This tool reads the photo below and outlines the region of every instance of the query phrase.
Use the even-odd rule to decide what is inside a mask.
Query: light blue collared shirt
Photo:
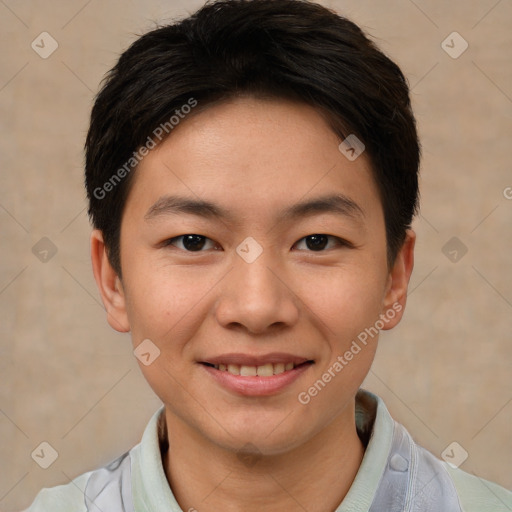
[[[404,427],[392,419],[382,399],[361,389],[356,398],[356,422],[359,434],[364,437],[364,430],[371,434],[361,465],[348,493],[335,512],[512,512],[512,493],[502,487],[452,467],[415,443]],[[81,475],[68,484],[41,490],[30,507],[25,512],[145,512],[184,512],[178,504],[169,485],[164,471],[160,446],[165,435],[163,407],[152,416],[145,430],[140,443],[105,467]]]

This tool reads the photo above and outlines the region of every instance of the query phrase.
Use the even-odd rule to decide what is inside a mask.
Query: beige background
[[[92,99],[102,77],[136,35],[153,27],[153,20],[162,21],[194,11],[203,1],[63,1],[0,0],[0,120],[0,223],[1,229],[0,316],[1,334],[0,509],[15,510],[27,506],[40,488],[57,485],[105,463],[137,443],[145,424],[160,404],[140,374],[127,337],[109,329],[93,279],[88,249],[89,233],[82,182],[83,146]],[[512,4],[509,0],[341,1],[322,1],[360,24],[401,67],[409,78],[424,149],[422,172],[422,214],[414,224],[419,236],[406,318],[398,328],[382,335],[377,360],[365,384],[384,398],[393,416],[408,428],[416,440],[438,455],[454,440],[470,454],[461,468],[512,489],[512,343],[512,199],[512,174],[510,153],[512,145]],[[31,452],[44,440],[60,453],[54,464],[44,471],[31,459]],[[41,59],[30,44],[42,31],[50,32],[60,46],[48,59]],[[455,30],[470,44],[466,52],[454,60],[441,47],[441,42]],[[57,246],[58,253],[43,264],[31,250],[44,235]],[[450,262],[441,249],[455,235],[469,250],[457,263]]]

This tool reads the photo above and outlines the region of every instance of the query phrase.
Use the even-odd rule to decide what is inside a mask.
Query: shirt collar
[[[345,498],[335,512],[367,512],[370,508],[386,466],[392,444],[394,423],[383,401],[376,395],[361,389],[356,396],[356,425],[359,436],[366,446],[361,465]],[[167,448],[164,407],[162,406],[151,418],[145,430],[140,444],[132,449],[132,482],[135,512],[152,512],[156,510],[166,510],[170,512],[182,512],[167,481],[162,462],[162,452]]]
[[[341,505],[334,512],[368,512],[373,501],[386,467],[389,454],[392,446],[394,426],[394,421],[390,415],[383,401],[377,396],[365,390],[360,389],[356,396],[356,425],[361,438],[361,432],[370,432],[369,441],[361,465],[351,486]]]

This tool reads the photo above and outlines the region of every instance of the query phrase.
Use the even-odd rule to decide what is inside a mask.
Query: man
[[[210,3],[189,18],[144,35],[122,54],[95,101],[86,144],[86,183],[93,226],[91,249],[94,273],[112,328],[130,333],[143,375],[164,405],[151,419],[140,444],[105,467],[79,476],[71,484],[41,491],[28,511],[273,511],[306,510],[310,512],[489,511],[512,510],[512,492],[448,466],[414,443],[407,431],[392,419],[380,398],[360,389],[373,361],[380,330],[393,328],[403,317],[416,237],[410,226],[418,203],[419,145],[406,82],[399,68],[373,45],[355,24],[316,4],[297,0],[230,0]]]

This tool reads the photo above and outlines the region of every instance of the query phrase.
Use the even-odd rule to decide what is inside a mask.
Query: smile
[[[214,380],[224,388],[236,393],[248,396],[268,396],[280,392],[290,385],[314,364],[313,360],[286,355],[256,358],[237,355],[230,355],[201,362],[201,365]]]
[[[256,376],[261,377],[269,377],[284,373],[285,371],[289,371],[300,365],[297,365],[292,362],[286,363],[275,363],[277,364],[268,363],[263,365],[255,366],[231,364],[226,364],[210,365],[217,370],[227,372],[233,375],[238,375],[244,377],[252,377]],[[302,364],[311,363],[308,361]],[[208,365],[210,363],[204,363]]]

